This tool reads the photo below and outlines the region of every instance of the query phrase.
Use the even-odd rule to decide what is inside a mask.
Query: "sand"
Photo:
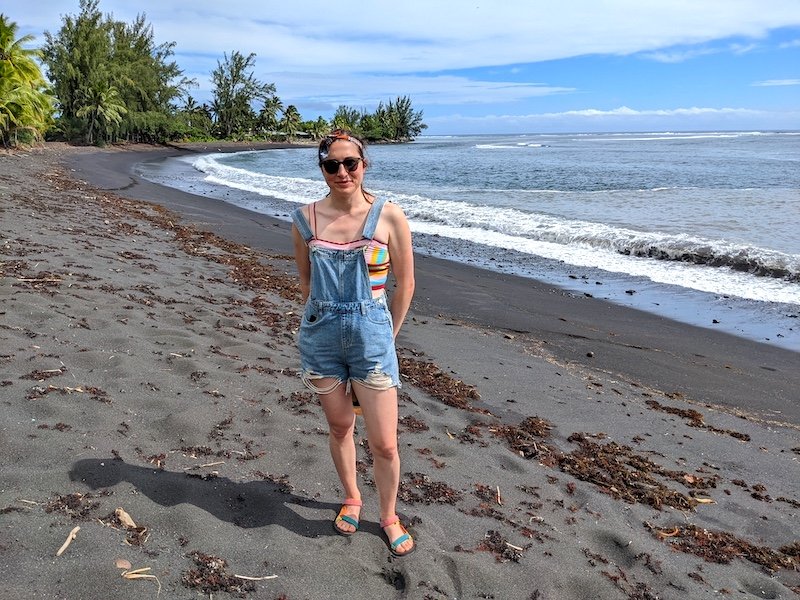
[[[417,296],[398,342],[404,381],[400,402],[401,514],[420,544],[416,554],[392,559],[380,529],[367,442],[358,434],[364,508],[361,531],[346,539],[330,529],[342,494],[327,451],[327,433],[320,407],[299,381],[295,337],[300,309],[287,225],[218,202],[143,182],[132,171],[137,162],[206,148],[80,148],[48,144],[27,152],[0,155],[0,485],[0,598],[94,599],[231,597],[307,599],[330,598],[490,598],[505,599],[795,597],[800,593],[800,361],[797,353],[685,325],[524,280],[419,256]],[[57,551],[76,527],[75,538],[59,557]]]

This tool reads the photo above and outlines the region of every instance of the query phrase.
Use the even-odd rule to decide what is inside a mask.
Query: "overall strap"
[[[373,203],[368,214],[363,230],[362,237],[365,239],[373,239],[382,209],[386,201],[385,198],[376,198]]]
[[[313,233],[305,217],[302,212],[302,207],[292,211],[292,219],[299,232],[307,244],[314,236]]]

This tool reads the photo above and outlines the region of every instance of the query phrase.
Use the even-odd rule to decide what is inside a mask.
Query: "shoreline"
[[[548,286],[420,256],[417,297],[398,340],[403,387],[400,393],[398,442],[402,460],[398,511],[419,545],[414,555],[394,560],[378,523],[378,502],[362,420],[356,422],[359,483],[365,505],[358,534],[345,539],[330,527],[343,496],[328,451],[328,435],[319,402],[301,385],[295,338],[300,306],[287,225],[216,202],[140,181],[130,173],[137,161],[176,149],[72,149],[59,144],[0,158],[0,498],[0,570],[8,597],[95,600],[153,597],[187,600],[199,597],[301,600],[323,598],[450,600],[493,597],[511,600],[786,598],[800,596],[800,489],[794,476],[800,455],[800,425],[794,414],[776,413],[797,388],[796,354],[568,294]]]
[[[787,421],[800,426],[800,401],[795,390],[800,389],[800,353],[706,328],[686,324],[648,312],[581,295],[530,278],[500,273],[429,256],[416,255],[417,288],[410,312],[425,317],[440,316],[478,326],[504,330],[531,337],[531,344],[543,347],[556,361],[584,366],[659,389],[669,389],[687,399],[768,420]],[[132,172],[138,162],[193,152],[206,152],[206,146],[188,148],[135,150],[107,153],[91,159],[82,154],[73,155],[70,165],[76,176],[97,187],[127,197],[155,202],[181,214],[188,222],[254,248],[292,255],[289,223],[214,199],[195,195],[144,180]],[[207,151],[235,152],[247,149],[267,149],[230,144]],[[749,375],[732,387],[726,380],[731,370]]]

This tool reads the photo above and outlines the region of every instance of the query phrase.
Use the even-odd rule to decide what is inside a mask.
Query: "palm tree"
[[[47,93],[46,83],[34,58],[39,56],[38,50],[24,49],[23,45],[33,41],[33,36],[29,35],[16,39],[17,24],[9,21],[5,15],[0,14],[0,139],[6,144],[10,141],[12,132],[16,140],[17,131],[27,132],[32,139],[41,139],[45,131],[52,121],[53,107],[52,96]]]
[[[327,134],[330,130],[330,125],[328,121],[321,116],[319,116],[317,120],[313,122],[307,131],[311,136],[314,141],[319,140]]]
[[[87,120],[88,124],[87,141],[90,144],[94,143],[94,133],[97,128],[103,135],[98,135],[98,141],[104,141],[112,137],[114,130],[122,123],[123,115],[128,112],[118,90],[113,86],[106,86],[97,84],[91,87],[85,95],[81,108],[76,112],[76,116]]]
[[[258,127],[266,136],[277,131],[279,122],[277,116],[277,112],[283,112],[284,108],[283,104],[278,96],[273,94],[264,100],[263,106],[258,115],[257,122]]]
[[[290,105],[284,110],[283,117],[279,124],[279,130],[286,135],[288,139],[292,140],[299,130],[302,119],[300,113],[294,105]]]

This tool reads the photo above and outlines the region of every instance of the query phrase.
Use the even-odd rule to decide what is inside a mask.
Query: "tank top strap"
[[[299,232],[307,244],[314,236],[314,235],[305,217],[302,212],[302,208],[298,208],[292,212],[292,219]]]
[[[386,201],[385,198],[377,198],[373,203],[368,214],[363,230],[362,238],[366,239],[373,239],[382,209]]]

